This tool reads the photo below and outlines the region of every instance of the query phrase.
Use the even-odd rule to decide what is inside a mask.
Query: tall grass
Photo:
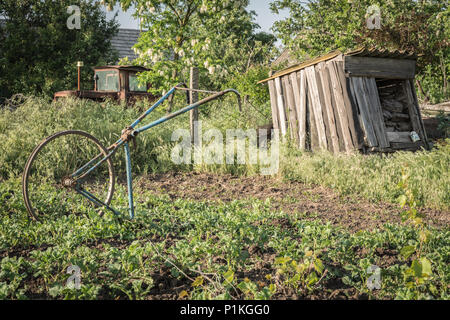
[[[450,150],[449,139],[446,143],[442,144],[430,152],[426,151],[413,152],[398,152],[394,154],[368,155],[357,154],[336,156],[329,153],[305,153],[287,148],[282,152],[281,165],[282,174],[285,178],[312,184],[319,184],[332,188],[341,194],[359,196],[374,201],[396,202],[401,191],[398,186],[403,172],[409,175],[409,187],[414,193],[419,205],[434,208],[448,210],[450,206],[450,176],[449,172],[450,158]]]
[[[110,101],[103,103],[96,103],[88,100],[66,99],[51,103],[43,99],[34,97],[28,99],[15,110],[0,110],[0,138],[2,142],[0,146],[0,176],[6,178],[20,175],[27,159],[34,147],[44,138],[56,132],[66,130],[80,130],[88,132],[100,140],[106,148],[120,137],[121,130],[132,123],[142,113],[138,110],[149,104],[144,102],[135,108],[128,108]],[[155,169],[163,164],[157,164],[157,156],[161,151],[160,149],[170,137],[172,132],[179,123],[169,122],[150,130],[139,137],[137,146],[133,153],[134,168],[139,172]],[[119,153],[114,160],[118,168],[122,168],[124,164],[124,155]],[[163,111],[157,111],[147,121],[163,115]]]
[[[410,187],[415,193],[420,205],[447,210],[450,206],[449,192],[450,181],[449,177],[450,147],[448,142],[429,152],[399,152],[392,155],[373,155],[367,156],[359,154],[334,156],[328,153],[316,153],[302,152],[286,145],[281,146],[279,175],[285,178],[311,184],[318,184],[330,187],[342,194],[360,196],[375,201],[395,202],[400,192],[397,186],[403,169],[410,177]],[[62,130],[74,129],[86,131],[98,138],[106,147],[117,140],[122,129],[132,123],[150,103],[143,101],[133,108],[128,108],[110,101],[103,103],[97,103],[85,100],[66,99],[51,103],[43,99],[29,97],[13,111],[4,109],[0,111],[0,178],[6,179],[20,176],[26,161],[33,148],[45,137]],[[189,115],[185,114],[141,134],[137,139],[137,147],[132,151],[133,173],[140,174],[178,170],[191,170],[238,174],[256,174],[260,171],[258,165],[207,165],[175,164],[171,159],[171,153],[176,142],[171,141],[172,132],[176,129],[189,129]],[[222,130],[224,137],[226,129],[235,128],[252,128],[270,121],[267,116],[267,106],[256,108],[252,106],[244,106],[244,112],[240,114],[233,97],[201,108],[200,118],[203,122],[203,132],[211,128]],[[123,152],[119,152],[114,159],[116,170],[122,175],[125,167]],[[165,114],[164,106],[154,112],[145,122],[156,119]],[[179,100],[175,108],[184,107],[184,101]]]

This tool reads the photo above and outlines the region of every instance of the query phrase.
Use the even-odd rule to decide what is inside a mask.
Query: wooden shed
[[[336,51],[278,72],[259,83],[267,83],[269,87],[272,111],[273,128],[280,129],[282,136],[289,135],[301,149],[316,150],[328,150],[334,153],[358,150],[365,152],[390,152],[398,150],[415,150],[429,147],[415,91],[413,80],[415,76],[416,55],[405,52],[369,49],[364,48],[345,53]]]

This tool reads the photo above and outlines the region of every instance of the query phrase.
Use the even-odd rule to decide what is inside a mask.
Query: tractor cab
[[[141,98],[147,97],[153,100],[154,96],[147,92],[151,84],[142,85],[138,80],[138,73],[149,70],[139,66],[123,66],[116,65],[112,66],[99,66],[94,68],[94,90],[82,90],[79,82],[77,91],[64,91],[56,92],[54,96],[55,99],[70,96],[75,96],[82,98],[96,100],[103,100],[108,97],[117,100],[134,101]]]

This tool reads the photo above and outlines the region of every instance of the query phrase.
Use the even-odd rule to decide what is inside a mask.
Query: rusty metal
[[[91,193],[83,188],[83,183],[86,177],[103,163],[112,157],[119,148],[123,146],[125,151],[129,207],[129,212],[130,218],[134,218],[134,209],[132,189],[131,159],[129,145],[129,141],[133,142],[138,134],[184,113],[197,108],[206,103],[219,98],[228,93],[235,93],[238,99],[239,108],[241,108],[241,102],[240,95],[235,89],[228,89],[214,94],[197,102],[191,104],[171,114],[161,118],[137,129],[136,128],[142,120],[178,90],[186,91],[189,103],[189,90],[184,90],[188,87],[183,83],[181,83],[172,88],[162,97],[155,103],[142,115],[129,126],[122,130],[120,138],[107,149],[107,154],[101,153],[73,173],[69,177],[65,177],[61,180],[64,187],[73,188],[80,194],[97,206],[102,206],[116,214],[120,214],[106,203],[102,202]]]
[[[76,180],[75,180],[69,176],[65,176],[67,177],[63,177],[61,182],[63,187],[68,188],[74,188],[76,185]]]
[[[127,80],[130,75],[149,70],[145,68],[137,66],[101,66],[93,68],[95,73],[96,71],[115,70],[119,73],[119,86],[118,91],[98,91],[98,78],[93,77],[94,85],[94,90],[82,90],[81,79],[81,67],[77,63],[78,73],[78,79],[77,90],[71,90],[59,91],[54,94],[54,100],[67,97],[76,97],[82,99],[87,99],[97,101],[102,101],[108,98],[119,101],[124,100],[132,104],[137,100],[147,98],[151,101],[153,101],[157,98],[151,93],[142,91],[130,91],[128,80],[124,81],[126,77]],[[147,84],[147,91],[150,87],[150,84]]]
[[[78,77],[78,92],[82,91],[81,90],[81,67],[83,66],[83,62],[82,61],[78,61],[77,63]]]
[[[241,111],[241,99],[240,95],[236,90],[232,89],[228,89],[205,98],[197,102],[179,110],[157,120],[153,122],[148,125],[135,130],[137,134],[141,132],[145,131],[157,125],[167,121],[180,115],[193,109],[197,108],[202,105],[218,98],[228,93],[232,93],[236,94],[238,101],[239,110]],[[158,104],[148,110],[151,112]],[[134,125],[140,122],[140,121],[132,125],[133,129],[136,126]],[[179,86],[175,86],[171,91],[177,88]],[[165,100],[165,97],[161,98]]]
[[[121,140],[125,142],[129,142],[130,141],[134,138],[135,138],[134,133],[134,129],[130,127],[126,127],[128,128],[123,129],[121,135]]]

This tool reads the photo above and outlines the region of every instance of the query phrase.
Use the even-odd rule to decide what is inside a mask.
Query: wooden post
[[[196,108],[190,111],[190,121],[191,143],[198,145],[200,137],[198,135],[198,127],[193,124],[198,121],[198,109]],[[199,71],[197,67],[190,67],[190,88],[199,90]],[[190,99],[190,105],[198,101],[198,92],[189,91],[189,95]]]
[[[170,114],[172,111],[173,106],[174,98],[175,93],[173,93],[168,99],[168,104],[167,111],[166,109],[167,114]],[[172,73],[172,79],[175,83],[175,81],[177,77],[177,71],[175,68]]]

